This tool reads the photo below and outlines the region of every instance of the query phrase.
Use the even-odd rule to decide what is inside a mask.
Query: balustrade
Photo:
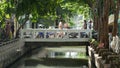
[[[92,31],[88,29],[83,30],[79,29],[65,29],[61,30],[57,29],[22,29],[21,32],[20,37],[24,39],[26,40],[24,41],[55,41],[53,42],[57,41],[61,42],[59,41],[71,41],[69,42],[74,41],[85,41],[85,42],[89,40],[90,37],[91,39],[92,35]]]

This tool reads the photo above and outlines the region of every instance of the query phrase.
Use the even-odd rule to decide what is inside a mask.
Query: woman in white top
[[[64,32],[61,31],[57,32],[57,37],[63,37],[63,33]],[[58,29],[61,30],[63,29],[63,25],[62,22],[59,22]]]

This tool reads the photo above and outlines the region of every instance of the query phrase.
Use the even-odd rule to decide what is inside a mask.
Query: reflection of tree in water
[[[62,56],[66,54],[63,52],[55,52],[55,56]]]

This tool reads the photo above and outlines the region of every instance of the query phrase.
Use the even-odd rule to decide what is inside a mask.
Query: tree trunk
[[[103,17],[102,14],[103,16],[103,5],[102,4],[103,0],[98,0],[98,4],[97,2],[98,8],[98,25],[97,23],[98,33],[99,33],[98,36],[98,41],[100,41],[100,37],[103,33],[102,29],[103,27],[103,19],[102,21]]]
[[[93,26],[94,30],[96,30],[97,32],[98,28],[98,19],[96,6],[96,2],[92,5],[91,10],[93,14]]]
[[[109,3],[110,5],[109,0],[104,0],[104,5],[103,14],[102,25],[100,25],[104,27],[101,29],[102,32],[100,36],[100,40],[103,44],[104,42],[105,48],[109,48],[109,44],[108,35],[108,24],[109,10],[109,5],[110,7]]]
[[[19,33],[20,29],[24,26],[29,18],[29,15],[26,15],[25,17],[25,21],[21,24],[23,25],[19,25],[21,26],[17,29],[16,34],[16,38],[19,38]]]
[[[118,19],[120,6],[120,0],[117,0],[117,2],[116,6],[117,6],[114,12],[114,19],[113,30],[112,35],[115,36],[117,35],[118,27]]]
[[[102,22],[103,17],[101,16],[100,15],[99,19],[98,23],[99,21],[98,33],[98,41],[100,41],[100,38],[103,33],[102,34],[103,30],[102,32],[103,24],[103,20]]]

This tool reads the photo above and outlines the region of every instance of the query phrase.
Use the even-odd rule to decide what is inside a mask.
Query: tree
[[[85,5],[86,6],[81,8],[80,5],[84,5],[82,1],[81,3],[79,0],[73,1],[75,0],[46,0],[48,1],[38,0],[40,1],[36,0],[32,1],[34,0],[20,0],[22,1],[17,1],[16,8],[16,17],[19,18],[19,16],[24,15],[30,15],[31,13],[32,17],[31,19],[35,21],[39,20],[38,19],[43,17],[44,18],[45,16],[49,17],[47,16],[53,15],[57,17],[60,15],[66,19],[70,17],[71,16],[73,15],[71,14],[77,13],[81,13],[87,16],[88,16],[87,11],[90,11],[85,9],[88,9],[86,8],[87,6]],[[24,21],[23,25],[25,23]]]
[[[73,1],[75,0],[46,0],[48,1],[40,0],[7,0],[7,1],[5,0],[1,2],[5,2],[3,3],[5,4],[1,6],[4,6],[5,5],[7,7],[3,7],[6,9],[3,10],[3,9],[0,11],[4,12],[2,16],[1,14],[1,19],[3,19],[4,21],[5,14],[9,13],[10,16],[12,13],[16,15],[16,19],[19,21],[20,19],[19,18],[24,15],[25,16],[25,20],[24,21],[18,29],[17,31],[18,33],[20,29],[21,29],[28,19],[30,19],[34,22],[37,22],[37,20],[43,17],[44,18],[52,15],[52,16],[56,17],[60,15],[61,15],[66,18],[70,16],[72,16],[72,14],[77,12],[77,14],[79,10],[77,9],[82,7],[79,7],[80,4],[79,0]],[[86,14],[86,12],[84,13],[83,11],[87,10],[85,9],[83,9],[81,13],[82,13]],[[32,15],[32,18],[28,18],[31,17],[28,15]],[[73,6],[74,3],[74,8]],[[79,3],[77,3],[78,1]],[[82,2],[81,4],[83,4]]]
[[[114,19],[113,30],[112,35],[115,36],[117,35],[118,30],[117,26],[118,28],[118,19],[120,8],[120,0],[117,0],[115,5],[115,3],[113,0],[112,0],[112,2],[113,4],[114,2],[113,7],[114,12],[113,10],[114,15]]]
[[[7,0],[4,0],[0,1],[0,27],[2,27],[3,29],[5,22],[5,21],[7,18],[10,19],[12,11],[11,9],[13,8],[10,3],[10,2],[5,1]]]
[[[99,37],[98,41],[102,41],[105,45],[106,48],[109,48],[108,33],[108,19],[110,14],[114,14],[115,16],[113,30],[113,36],[116,36],[117,32],[117,27],[118,15],[120,7],[120,0],[85,0],[86,2],[89,6],[90,7],[93,14],[94,26],[94,28],[97,32],[98,30],[99,36]]]
[[[102,41],[105,45],[106,49],[107,48],[109,47],[108,40],[108,17],[109,15],[114,13],[115,15],[114,25],[113,30],[113,35],[114,37],[117,33],[117,23],[120,1],[118,0],[46,0],[48,1],[40,0],[8,0],[8,7],[10,11],[10,9],[14,9],[13,11],[15,14],[18,21],[19,17],[25,15],[25,19],[21,26],[19,27],[18,31],[19,33],[19,29],[25,24],[28,19],[30,19],[35,22],[40,18],[44,18],[52,15],[53,17],[54,15],[54,18],[60,15],[63,17],[65,18],[63,19],[68,19],[67,21],[69,21],[69,19],[68,18],[76,13],[79,14],[79,13],[83,14],[87,16],[90,10],[91,12],[92,18],[94,22],[94,29],[99,32],[99,37],[98,41]],[[31,17],[28,15],[32,15],[32,18],[28,18]],[[116,7],[117,5],[117,9]],[[2,11],[3,13],[3,10]]]
[[[56,7],[57,5],[58,7],[58,3],[59,4],[61,0],[46,0],[48,1],[40,0],[19,0],[21,1],[18,0],[17,3],[15,1],[14,3],[16,3],[15,8],[16,12],[15,11],[16,17],[18,20],[19,16],[25,15],[25,20],[19,28],[18,27],[17,34],[21,28],[22,26],[23,28],[23,26],[26,22],[29,18],[30,20],[29,15],[33,15],[32,16],[31,20],[35,22],[36,21],[40,18],[45,16],[46,15],[52,14],[55,15]]]

